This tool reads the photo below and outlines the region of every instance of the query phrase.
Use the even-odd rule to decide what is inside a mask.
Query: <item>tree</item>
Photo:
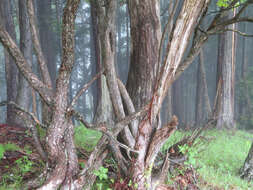
[[[39,189],[81,189],[94,178],[93,171],[99,167],[110,149],[120,168],[120,174],[129,178],[137,189],[153,189],[164,181],[169,163],[165,160],[162,171],[154,177],[151,172],[156,157],[162,145],[173,132],[178,124],[178,119],[174,116],[170,122],[161,128],[158,120],[161,107],[169,87],[173,82],[192,62],[199,53],[201,48],[211,34],[224,31],[224,26],[240,21],[253,21],[240,16],[250,2],[245,3],[234,17],[222,20],[222,14],[228,10],[220,9],[208,26],[204,28],[200,25],[206,15],[210,0],[185,0],[181,5],[177,2],[170,4],[169,17],[165,32],[161,33],[159,6],[159,1],[148,0],[142,1],[132,0],[128,2],[130,17],[132,40],[131,67],[138,67],[129,72],[128,86],[129,94],[121,81],[117,78],[115,66],[115,26],[116,0],[101,1],[96,0],[99,26],[99,35],[101,51],[101,61],[104,67],[107,85],[115,116],[114,124],[110,125],[105,122],[90,124],[73,107],[79,97],[88,87],[90,83],[100,76],[103,71],[97,75],[75,95],[72,101],[68,103],[68,97],[70,77],[74,64],[74,30],[76,13],[80,0],[67,0],[64,10],[62,24],[62,57],[57,79],[55,92],[52,87],[46,61],[41,50],[37,32],[34,22],[34,13],[32,0],[28,0],[27,4],[34,47],[42,76],[42,80],[34,74],[17,46],[3,26],[0,27],[0,41],[13,57],[17,66],[29,83],[39,94],[41,98],[49,107],[52,114],[52,118],[47,129],[46,151],[48,156],[44,158],[48,164],[49,172],[44,183]],[[72,117],[76,117],[88,127],[103,132],[102,137],[91,154],[84,169],[79,172],[77,156],[73,141],[73,128]],[[32,114],[25,112],[27,116],[26,120],[27,124],[37,122],[37,124],[43,126]],[[165,34],[169,36],[170,41],[166,44],[165,57],[161,57]],[[150,75],[143,73],[139,67],[140,65],[148,71]],[[237,1],[232,1],[228,8],[233,7]],[[130,88],[138,89],[136,96]],[[124,109],[123,102],[128,106]],[[190,50],[185,54],[189,45]],[[118,141],[119,133],[122,138]],[[37,129],[29,125],[34,131]],[[126,151],[121,152],[120,147]],[[181,11],[176,14],[177,9]],[[134,40],[141,44],[136,44]],[[132,81],[137,80],[136,84]],[[135,69],[138,75],[134,73]]]
[[[201,50],[199,55],[198,72],[197,78],[196,101],[195,122],[195,123],[197,126],[201,126],[202,123],[203,125],[203,119],[206,118],[210,119],[211,115],[211,108],[208,95],[208,91],[207,87],[206,76],[204,65],[204,63],[203,50]]]
[[[18,73],[17,68],[12,57],[7,53],[9,52],[5,51],[5,69],[7,85],[7,101],[14,101],[16,100],[17,90],[17,79]],[[12,39],[16,41],[16,35],[15,28],[12,15],[11,14],[11,1],[1,1],[0,5],[1,11],[0,9],[1,17],[1,22],[3,28],[4,26],[7,32],[11,35]],[[11,105],[7,105],[7,118],[6,122],[9,124],[15,124],[16,116],[14,107]]]
[[[20,31],[20,49],[23,54],[25,59],[26,59],[29,66],[32,67],[32,40],[29,23],[26,4],[24,1],[20,0],[19,3],[19,19],[20,25],[19,23]],[[26,110],[29,110],[31,103],[31,88],[30,88],[28,83],[21,73],[19,73],[18,80],[19,81],[18,86],[18,90],[16,99],[16,103],[20,106]],[[25,126],[25,123],[21,120],[23,119],[20,119],[15,122],[17,123],[21,126]]]
[[[234,127],[234,89],[235,81],[234,83],[235,65],[235,32],[228,32],[219,35],[218,59],[217,74],[217,98],[215,112],[215,116],[217,119],[217,128],[221,128],[225,126],[229,128]],[[227,16],[231,18],[235,12],[230,11]],[[227,29],[235,30],[234,25]]]

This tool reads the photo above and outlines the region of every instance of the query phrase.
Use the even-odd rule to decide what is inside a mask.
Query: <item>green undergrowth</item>
[[[220,190],[248,190],[253,189],[253,184],[241,179],[239,175],[239,170],[242,166],[250,147],[253,138],[253,134],[248,133],[244,131],[208,130],[203,133],[191,147],[184,146],[180,147],[181,152],[185,152],[190,159],[184,164],[193,165],[199,177],[198,180],[198,185],[201,190],[211,190],[215,189]],[[0,185],[0,190],[6,189],[18,189],[18,183],[22,184],[23,177],[33,173],[36,167],[39,173],[38,167],[42,167],[35,163],[29,160],[27,156],[23,156],[16,161],[13,166],[5,166],[10,168],[9,173],[2,177]],[[81,148],[88,152],[92,151],[99,140],[102,134],[94,130],[88,129],[82,125],[80,125],[75,127],[74,134],[74,140],[77,148]],[[96,184],[94,184],[94,189],[110,189],[108,185],[114,182],[107,178],[108,169],[101,167],[103,168],[93,172],[98,178]],[[171,136],[162,148],[162,152],[166,152],[167,148],[174,144],[187,135],[191,135],[191,132],[183,132],[178,130]],[[14,145],[16,144],[0,144],[0,155],[2,158],[5,151],[13,151],[18,150],[21,148]],[[25,152],[29,155],[29,151]],[[11,187],[9,182],[12,182]]]
[[[8,151],[15,151],[21,149],[15,144],[11,143],[8,143],[4,144],[0,144],[0,161],[3,157],[5,152]]]
[[[0,172],[3,168],[4,172],[3,173],[1,173],[0,182],[0,190],[19,189],[25,189],[22,187],[24,180],[24,178],[28,178],[38,171],[38,168],[42,168],[43,163],[41,162],[36,162],[32,161],[29,157],[30,154],[32,154],[32,150],[30,146],[26,144],[23,148],[13,143],[7,143],[5,144],[0,144],[0,165],[1,169]],[[10,160],[11,164],[5,160],[2,159],[7,159],[9,158],[4,158],[4,153],[8,151],[10,152],[13,151],[20,151],[24,153],[22,154],[12,154],[16,156],[17,157],[14,157]]]
[[[86,150],[87,152],[91,152],[94,148],[101,137],[103,135],[99,132],[94,130],[88,129],[83,125],[82,124],[80,125],[75,127],[74,132],[74,141],[77,148],[82,148]]]
[[[253,134],[242,131],[211,130],[204,132],[196,141],[193,146],[188,148],[188,152],[187,152],[189,159],[187,164],[192,164],[196,170],[200,177],[198,186],[203,190],[207,189],[213,190],[211,189],[238,190],[248,190],[253,189],[253,184],[241,179],[239,176],[239,171],[243,164],[249,150],[253,138]],[[176,142],[186,134],[177,130],[170,138],[166,143],[163,149],[164,151],[168,147]],[[184,151],[187,147],[181,147],[181,150]]]

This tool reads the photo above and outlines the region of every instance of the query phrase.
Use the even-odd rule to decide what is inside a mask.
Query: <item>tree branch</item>
[[[176,130],[178,124],[178,120],[176,116],[173,116],[171,122],[167,124],[167,125],[162,128],[158,129],[155,133],[151,141],[151,143],[147,152],[147,154],[146,161],[145,161],[147,166],[148,166],[152,165],[157,155],[157,154],[162,146],[166,141],[171,134]]]
[[[128,114],[132,114],[135,113],[135,108],[131,99],[124,84],[119,80],[121,79],[117,79],[119,89],[123,100],[126,106]],[[138,121],[139,120],[135,119],[131,121],[130,128],[133,135],[135,137],[137,136],[138,128]]]
[[[72,110],[78,99],[89,87],[89,86],[103,74],[105,70],[103,68],[102,71],[101,71],[92,78],[89,82],[84,85],[83,86],[78,92],[73,99],[68,108],[68,110]]]
[[[26,124],[27,128],[31,131],[33,139],[34,139],[35,146],[38,152],[44,161],[47,161],[47,155],[42,147],[41,143],[39,139],[38,132],[36,126],[36,124],[40,126],[41,127],[45,127],[44,125],[40,123],[40,122],[34,114],[29,112],[18,105],[14,102],[10,102],[2,101],[4,102],[0,102],[0,106],[4,106],[8,104],[12,105],[14,106],[16,110],[18,115],[24,119]]]
[[[53,94],[52,90],[46,85],[33,73],[31,68],[28,64],[19,48],[18,48],[16,44],[5,29],[1,26],[0,27],[0,41],[14,59],[16,64],[19,69],[19,70],[27,80],[32,87],[36,90],[45,102],[49,105],[51,105]]]

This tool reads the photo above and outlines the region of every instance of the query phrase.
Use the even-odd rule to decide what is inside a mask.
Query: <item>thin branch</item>
[[[105,69],[101,69],[103,70],[101,71],[92,78],[89,82],[84,85],[83,86],[78,92],[73,99],[71,103],[68,108],[68,110],[74,109],[73,108],[76,103],[78,99],[89,87],[92,83],[100,77],[102,77],[100,76],[104,73]]]
[[[12,105],[14,106],[16,110],[18,115],[22,117],[25,121],[28,128],[31,132],[35,143],[35,146],[38,152],[43,159],[43,160],[47,161],[47,156],[42,146],[39,138],[38,133],[35,123],[40,126],[42,127],[46,127],[44,125],[40,123],[40,122],[34,114],[29,112],[18,105],[14,102],[8,102],[4,101],[0,103],[0,106],[4,106],[8,104]]]
[[[253,18],[249,17],[245,17],[237,18],[233,17],[233,18],[223,22],[224,23],[220,23],[215,26],[224,26],[222,27],[236,23],[243,22],[253,22]]]
[[[33,72],[31,68],[24,57],[22,53],[14,41],[5,29],[1,26],[0,27],[0,41],[6,49],[8,52],[13,58],[19,70],[27,80],[32,87],[37,91],[45,102],[50,106],[51,102],[53,94],[52,90],[39,79]]]
[[[134,113],[127,116],[121,120],[115,125],[114,132],[115,135],[118,135],[122,130],[123,129],[134,119],[136,119],[136,118],[144,116],[146,114],[150,107],[150,104],[147,104],[138,111]]]
[[[38,33],[35,22],[34,10],[33,1],[31,0],[27,0],[27,9],[29,17],[30,26],[32,37],[34,47],[36,55],[38,59],[38,61],[42,75],[43,82],[50,88],[52,88],[52,84],[51,80],[47,66],[44,55],[43,56],[42,50],[39,39],[38,34]]]
[[[127,116],[118,122],[113,128],[113,132],[112,132],[115,137],[133,120],[144,115],[147,112],[149,108],[149,104],[148,104],[144,106],[140,109],[140,110],[134,113]],[[91,124],[85,120],[85,118],[78,112],[74,110],[70,110],[68,113],[68,114],[73,116],[82,123],[88,128],[102,132],[107,131],[107,128],[105,128],[104,124],[106,123],[102,122],[96,125],[92,124]]]
[[[135,108],[129,94],[128,94],[127,90],[125,86],[120,80],[121,79],[117,79],[118,85],[120,92],[121,95],[124,102],[125,103],[128,114],[132,114],[135,113]],[[133,135],[135,137],[137,136],[138,128],[138,121],[139,120],[135,119],[130,123],[130,128]]]
[[[229,31],[234,32],[244,37],[253,37],[253,34],[249,34],[242,32],[238,30],[232,29],[225,29],[222,31],[220,31],[215,34],[223,33]]]
[[[18,105],[14,102],[12,101],[8,102],[6,101],[2,101],[4,102],[0,102],[0,106],[4,106],[8,104],[11,105],[13,105],[15,108],[16,109],[19,111],[20,111],[28,115],[35,123],[43,128],[46,128],[46,126],[42,124],[39,120],[34,114],[35,113],[32,113],[24,109]]]

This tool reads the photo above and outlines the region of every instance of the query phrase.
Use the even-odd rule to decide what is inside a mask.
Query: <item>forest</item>
[[[0,190],[26,189],[49,190],[243,190],[253,189],[253,61],[253,12],[253,0],[0,0]]]

